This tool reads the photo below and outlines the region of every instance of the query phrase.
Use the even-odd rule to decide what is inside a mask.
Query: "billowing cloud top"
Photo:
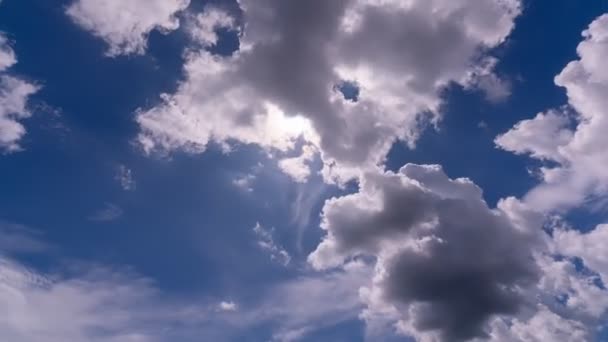
[[[392,305],[399,310],[401,324],[409,334],[437,333],[443,341],[457,341],[486,336],[484,326],[494,314],[516,314],[525,301],[522,290],[532,286],[540,275],[532,254],[532,246],[539,242],[536,233],[514,223],[511,216],[518,214],[510,199],[500,205],[506,209],[490,209],[482,199],[480,189],[468,179],[449,179],[439,166],[421,166],[408,164],[397,173],[390,172],[366,174],[358,193],[327,201],[323,210],[323,227],[329,234],[309,258],[313,266],[320,268],[339,265],[349,258],[357,256],[374,256],[377,260],[371,307]]]
[[[496,139],[496,143],[503,149],[558,163],[556,167],[541,168],[543,183],[527,195],[527,200],[532,205],[543,210],[567,209],[581,204],[591,197],[598,196],[608,190],[608,174],[605,167],[608,163],[608,153],[605,147],[608,143],[608,139],[605,133],[608,129],[608,72],[603,60],[608,54],[608,15],[603,15],[595,20],[583,34],[584,40],[577,48],[580,59],[569,63],[555,79],[556,84],[566,89],[571,110],[567,107],[538,114],[535,118],[520,122],[513,129]]]
[[[385,166],[391,148],[399,141],[414,148],[424,128],[440,123],[445,92],[450,86],[485,91],[486,99],[495,102],[509,97],[511,84],[498,76],[496,49],[508,38],[521,11],[521,0],[236,0],[233,5],[207,5],[201,12],[187,0],[71,0],[61,15],[106,44],[107,64],[128,55],[136,64],[146,52],[151,32],[176,33],[183,44],[183,75],[170,93],[152,95],[158,102],[142,102],[134,114],[137,132],[128,138],[140,148],[120,155],[125,164],[111,161],[115,192],[102,192],[113,197],[81,220],[92,226],[139,224],[147,229],[145,238],[165,238],[167,234],[146,234],[159,225],[196,224],[197,216],[151,221],[159,215],[134,219],[135,215],[158,207],[138,204],[162,191],[185,201],[159,205],[162,215],[181,214],[192,207],[179,205],[202,197],[190,196],[187,181],[148,191],[158,178],[147,170],[150,160],[142,160],[141,154],[202,153],[215,145],[226,152],[241,144],[254,145],[278,164],[267,169],[256,159],[250,172],[227,172],[228,195],[204,194],[206,203],[227,201],[199,214],[217,233],[225,228],[219,220],[235,213],[237,225],[252,215],[267,215],[274,207],[268,197],[295,191],[275,201],[295,199],[290,212],[262,218],[247,230],[252,253],[265,254],[265,263],[250,263],[243,244],[235,243],[227,258],[222,245],[203,251],[209,262],[246,268],[268,264],[282,274],[261,274],[264,290],[251,294],[237,284],[227,294],[211,288],[214,298],[193,298],[177,284],[158,282],[133,270],[75,260],[65,261],[66,268],[48,262],[49,270],[36,269],[35,259],[48,259],[60,249],[43,241],[44,234],[21,225],[0,222],[0,304],[0,340],[50,342],[243,340],[243,331],[271,329],[266,336],[273,341],[297,341],[312,331],[359,319],[365,322],[367,340],[382,341],[395,334],[423,342],[462,342],[595,341],[608,316],[608,223],[580,232],[559,215],[588,204],[604,210],[608,201],[608,136],[608,69],[604,60],[608,53],[608,14],[595,19],[584,32],[577,59],[567,64],[554,81],[567,92],[568,103],[521,121],[493,141],[500,149],[535,159],[540,180],[525,196],[486,201],[483,190],[468,178],[450,178],[450,166],[407,164],[399,169]],[[23,149],[24,120],[32,115],[27,100],[40,88],[15,73],[15,43],[0,31],[0,150],[7,153]],[[320,205],[320,236],[302,236]],[[236,196],[256,199],[256,206],[237,211]],[[277,229],[286,222],[300,229],[295,239]],[[158,246],[187,240],[182,237],[143,245]],[[273,190],[269,178],[293,188]],[[53,242],[69,235],[56,228]],[[269,177],[276,170],[292,178]],[[70,203],[61,213],[80,206]],[[214,237],[208,245],[226,241]],[[238,237],[227,234],[228,245]]]
[[[380,1],[358,0],[285,2],[276,0],[253,1],[243,0],[238,2],[243,12],[240,25],[211,7],[194,24],[191,35],[207,45],[217,40],[209,28],[225,27],[240,33],[240,50],[229,56],[215,55],[204,49],[194,49],[187,54],[185,77],[176,93],[163,95],[161,105],[140,111],[137,118],[142,130],[139,140],[146,151],[183,149],[193,152],[204,151],[209,142],[228,144],[234,141],[282,150],[290,149],[298,138],[303,138],[318,149],[324,162],[326,179],[342,181],[358,175],[358,170],[375,166],[383,161],[392,143],[398,138],[414,144],[424,123],[439,119],[440,91],[452,81],[467,87],[477,84],[476,75],[489,76],[492,63],[485,59],[484,52],[504,41],[513,26],[513,20],[519,13],[519,1],[485,1],[472,3],[468,1]],[[337,86],[345,81],[357,84],[359,95],[356,101],[345,100]]]

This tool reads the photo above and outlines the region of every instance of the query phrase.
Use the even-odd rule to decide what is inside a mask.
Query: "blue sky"
[[[368,0],[321,1],[79,0],[1,0],[0,9],[0,340],[19,342],[226,341],[606,341],[608,254],[606,147],[608,76],[602,62],[608,54],[608,2],[601,0],[372,1]]]

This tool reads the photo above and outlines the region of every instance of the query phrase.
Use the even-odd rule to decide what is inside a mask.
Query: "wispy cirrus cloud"
[[[100,209],[87,218],[92,221],[102,222],[113,221],[119,219],[124,213],[122,208],[115,204],[111,203],[105,203],[103,208]]]

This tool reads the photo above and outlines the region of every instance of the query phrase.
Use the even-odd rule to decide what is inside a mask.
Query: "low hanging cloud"
[[[26,130],[20,120],[28,118],[33,114],[28,110],[27,105],[29,97],[38,91],[39,87],[35,85],[9,74],[8,69],[18,62],[15,54],[7,39],[1,31],[0,33],[0,151],[9,152],[19,151],[21,148],[18,141],[25,135]]]
[[[76,0],[65,11],[73,22],[85,30],[104,40],[108,46],[107,55],[111,56],[135,54],[144,54],[147,46],[148,35],[154,30],[164,33],[175,30],[180,26],[176,13],[188,7],[191,0]]]
[[[324,163],[324,175],[327,180],[342,182],[359,175],[361,169],[370,168],[382,162],[395,140],[403,140],[413,146],[425,122],[436,121],[440,118],[441,91],[452,82],[468,87],[487,83],[476,79],[476,74],[488,78],[492,73],[485,51],[501,44],[513,28],[513,21],[521,10],[518,0],[498,0],[478,2],[436,0],[421,2],[353,0],[320,1],[239,0],[242,13],[238,21],[226,19],[230,14],[208,7],[189,29],[195,41],[188,51],[184,68],[185,76],[175,94],[162,94],[160,105],[139,111],[136,119],[142,129],[138,139],[147,152],[181,149],[194,153],[204,152],[210,142],[225,144],[239,142],[284,151],[294,149],[296,139],[303,139],[317,148]],[[216,55],[202,47],[218,42],[218,37],[210,32],[220,27],[237,32],[240,39],[240,50],[229,56]],[[358,84],[359,94],[356,101],[346,100],[335,86],[346,81]]]
[[[533,247],[539,243],[536,233],[514,223],[510,217],[526,215],[513,198],[501,202],[498,209],[490,209],[481,197],[481,189],[467,179],[450,180],[439,166],[423,166],[408,164],[398,172],[375,172],[364,175],[358,193],[328,200],[324,206],[322,227],[327,231],[327,236],[309,257],[311,263],[317,270],[337,266],[354,257],[373,256],[377,260],[373,286],[365,290],[370,317],[381,308],[391,307],[395,313],[394,317],[403,333],[418,337],[422,341],[433,336],[442,341],[462,341],[488,335],[487,323],[497,315],[515,316],[527,304],[526,290],[533,288],[541,275],[533,255]]]
[[[526,202],[542,211],[566,210],[604,197],[608,188],[608,174],[604,168],[608,163],[608,153],[605,147],[608,143],[608,139],[605,133],[608,128],[608,101],[606,95],[608,91],[608,73],[603,60],[608,53],[608,13],[596,19],[583,34],[584,39],[577,48],[579,59],[569,63],[555,79],[557,85],[566,89],[568,97],[568,106],[558,109],[553,109],[517,124],[511,130],[496,138],[496,144],[503,149],[553,163],[541,168],[542,183],[530,191],[525,198]]]
[[[513,197],[499,201],[497,208],[489,208],[483,199],[481,189],[467,179],[449,179],[439,166],[407,164],[397,172],[371,172],[364,175],[358,192],[326,201],[322,214],[322,228],[328,233],[314,252],[309,255],[309,262],[315,269],[324,270],[339,267],[353,259],[368,260],[374,267],[373,283],[360,289],[361,299],[367,305],[360,316],[367,322],[367,334],[379,341],[390,331],[409,336],[420,342],[461,341],[593,341],[608,312],[608,291],[601,285],[606,283],[607,257],[602,248],[606,241],[605,226],[601,225],[591,232],[583,233],[561,225],[547,226],[545,215]],[[582,260],[585,270],[581,272],[578,260]]]

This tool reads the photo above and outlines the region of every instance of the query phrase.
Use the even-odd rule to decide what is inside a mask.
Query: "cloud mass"
[[[135,54],[143,54],[146,49],[148,36],[153,29],[162,32],[169,32],[175,30],[179,27],[179,21],[175,14],[189,6],[190,0],[76,0],[66,9],[66,13],[74,23],[105,41],[108,45],[107,56],[113,56]]]
[[[488,66],[484,52],[502,43],[510,32],[521,5],[515,0],[485,1],[474,4],[466,1],[380,1],[358,0],[288,2],[273,0],[255,1],[243,0],[239,2],[242,12],[242,25],[236,25],[214,9],[207,8],[208,15],[198,19],[198,28],[191,28],[192,35],[206,44],[216,41],[217,36],[209,34],[211,28],[225,27],[240,33],[240,51],[228,56],[214,54],[203,48],[189,50],[184,68],[185,76],[175,94],[163,94],[159,106],[138,111],[137,121],[141,127],[140,142],[146,151],[183,149],[194,153],[204,151],[211,141],[222,144],[238,142],[284,151],[293,148],[296,138],[303,138],[317,148],[324,163],[324,175],[327,180],[341,182],[358,176],[360,169],[373,167],[382,162],[394,141],[403,140],[413,146],[425,123],[440,119],[441,91],[452,82],[470,87],[481,66]],[[356,83],[360,91],[357,101],[346,100],[336,87],[345,81]]]

